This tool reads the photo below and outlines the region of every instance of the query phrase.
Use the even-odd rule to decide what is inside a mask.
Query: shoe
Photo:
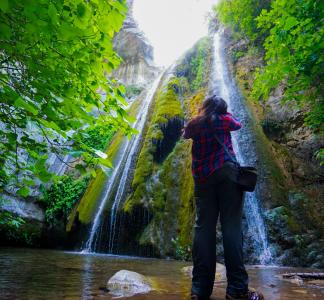
[[[265,300],[263,294],[259,292],[255,291],[249,290],[247,294],[236,296],[232,296],[228,294],[226,294],[226,300]]]

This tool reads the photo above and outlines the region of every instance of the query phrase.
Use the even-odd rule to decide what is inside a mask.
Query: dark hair
[[[226,114],[227,112],[227,104],[224,99],[215,95],[212,96],[207,98],[206,98],[202,104],[198,111],[199,114],[189,122],[193,125],[198,124],[207,120],[213,117],[213,115],[218,114]]]
[[[199,110],[199,116],[203,117],[204,118],[208,118],[212,116],[214,114],[226,114],[227,112],[227,104],[224,99],[215,95],[212,96],[205,99],[201,106]]]

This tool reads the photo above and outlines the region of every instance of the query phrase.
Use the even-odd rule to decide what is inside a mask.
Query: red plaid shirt
[[[230,131],[238,130],[242,127],[241,123],[236,120],[230,113],[219,115],[215,114],[212,118],[199,122],[192,121],[187,124],[184,131],[183,137],[187,139],[191,138],[193,140],[192,151],[192,172],[195,182],[202,183],[206,181],[209,175],[222,166],[224,162],[231,159],[222,146],[218,142],[215,137],[215,133],[223,144],[227,146],[229,152],[235,157],[232,144]]]

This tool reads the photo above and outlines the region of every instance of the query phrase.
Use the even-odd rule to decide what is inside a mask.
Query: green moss
[[[182,159],[184,163],[182,172],[181,176],[180,197],[180,206],[178,210],[178,222],[179,226],[178,233],[179,245],[185,249],[188,249],[188,246],[191,245],[192,237],[192,231],[195,211],[194,206],[194,184],[191,172],[191,157],[190,153],[191,147],[191,142],[187,142],[183,144],[180,155],[180,159]]]
[[[187,140],[180,140],[159,169],[159,173],[153,182],[149,182],[150,188],[146,193],[147,198],[151,200],[147,204],[148,208],[154,216],[149,225],[143,233],[140,239],[141,244],[149,244],[160,250],[163,255],[170,255],[179,257],[180,249],[190,249],[194,216],[193,193],[193,181],[191,173],[191,158],[190,154],[191,142]]]
[[[129,109],[128,110],[128,114],[132,117],[136,117],[136,116],[138,112],[139,107],[143,100],[143,99],[139,97],[140,98],[138,98],[132,102],[132,103]]]
[[[199,90],[193,96],[189,96],[185,101],[185,105],[186,119],[190,119],[192,117],[197,115],[198,114],[198,110],[200,107],[205,98],[206,93],[206,89],[204,88]]]
[[[133,193],[124,204],[124,209],[129,210],[136,204],[141,202],[141,198],[145,198],[146,190],[145,186],[148,179],[154,171],[155,167],[153,156],[156,150],[155,141],[164,139],[163,133],[161,127],[170,120],[176,118],[183,118],[183,112],[177,92],[179,88],[179,79],[174,77],[169,79],[167,83],[159,89],[154,100],[152,116],[148,124],[148,130],[139,156],[136,165],[134,176],[132,183]]]

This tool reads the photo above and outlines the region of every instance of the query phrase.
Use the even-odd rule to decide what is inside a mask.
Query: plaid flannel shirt
[[[192,149],[192,172],[195,182],[200,183],[206,182],[208,176],[218,169],[228,160],[232,160],[221,145],[218,142],[215,137],[215,133],[223,144],[227,146],[228,150],[233,157],[235,157],[232,144],[230,131],[238,130],[242,127],[241,123],[234,118],[229,112],[228,114],[214,115],[212,118],[199,123],[191,122],[188,123],[184,130],[183,137],[187,139],[191,138],[193,140]]]

